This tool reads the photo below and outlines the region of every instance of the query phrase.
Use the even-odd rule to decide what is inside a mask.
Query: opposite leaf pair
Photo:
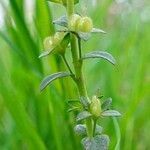
[[[95,58],[101,58],[105,60],[106,60],[114,65],[115,65],[116,62],[112,55],[104,51],[96,51],[92,52],[85,54],[86,55],[82,57],[83,61],[84,59]],[[45,77],[41,83],[40,88],[41,91],[47,87],[51,82],[59,78],[67,77],[69,76],[73,76],[75,75],[68,72],[57,72],[59,73],[55,73],[46,77]],[[48,55],[53,51],[51,50],[49,51],[47,51],[41,54],[39,57],[43,57]],[[65,43],[64,41],[63,43]]]

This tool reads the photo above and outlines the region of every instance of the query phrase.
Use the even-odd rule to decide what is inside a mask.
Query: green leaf
[[[78,135],[82,136],[86,136],[87,134],[86,129],[86,125],[79,124],[75,126],[74,129],[75,133]]]
[[[101,33],[106,34],[106,32],[100,29],[94,28],[93,28],[91,32],[92,33]]]
[[[122,115],[118,112],[119,111],[114,110],[107,110],[103,112],[100,114],[104,117],[118,117]]]
[[[53,52],[54,48],[51,49],[46,51],[45,51],[39,55],[39,58],[45,57],[49,55]]]
[[[83,111],[81,112],[77,115],[76,122],[77,120],[77,122],[88,118],[92,116],[92,114],[87,111]]]
[[[86,97],[81,96],[80,99],[81,104],[86,108],[88,108],[88,107],[90,104],[89,98],[88,100]]]
[[[74,100],[68,100],[67,102],[69,105],[80,104],[80,101],[76,99]]]
[[[95,135],[100,135],[102,133],[103,129],[102,127],[97,124],[96,123]]]
[[[96,135],[95,137],[91,139],[92,138],[85,137],[87,138],[82,139],[82,142],[81,142],[85,150],[108,150],[109,142],[110,141],[108,136],[106,135]]]
[[[66,15],[64,15],[62,16],[56,20],[53,21],[54,24],[59,25],[64,27],[68,27],[68,21]]]
[[[67,112],[69,112],[76,111],[80,109],[79,107],[71,107],[73,108],[69,108]]]
[[[78,135],[83,136],[87,136],[87,134],[86,125],[84,124],[79,124],[75,126],[74,129],[75,133]],[[95,135],[100,135],[102,133],[103,129],[101,126],[97,125],[96,124]]]
[[[116,144],[114,148],[116,150],[120,150],[121,148],[121,132],[118,121],[117,122],[117,118],[113,117],[112,117],[115,130],[116,138]]]
[[[36,11],[35,22],[37,27],[38,33],[39,31],[40,37],[42,38],[42,42],[47,36],[53,35],[55,28],[54,30],[54,26],[52,22],[52,14],[48,6],[48,3],[44,0],[36,0],[35,3],[35,8],[36,6],[35,11]]]
[[[103,51],[92,51],[94,52],[87,53],[82,59],[96,58],[101,58],[106,60],[112,64],[115,65],[116,63],[116,61],[112,55],[107,52]]]
[[[91,33],[106,33],[106,32],[100,29],[93,28],[91,32],[90,33],[80,32],[77,33],[79,38],[85,41],[89,40],[90,36],[91,38]]]
[[[78,100],[70,100],[67,102],[70,107],[73,107],[71,106],[76,107],[81,107],[81,102]]]
[[[66,76],[71,76],[71,74],[67,72],[59,72],[48,76],[44,78],[40,85],[40,91],[44,90],[51,82],[59,78],[68,77]]]
[[[69,107],[68,112],[77,111],[77,110],[81,110],[82,106],[79,100],[70,100],[67,102]]]
[[[112,98],[111,97],[107,99],[102,103],[101,107],[103,111],[110,109],[111,103],[112,105]]]

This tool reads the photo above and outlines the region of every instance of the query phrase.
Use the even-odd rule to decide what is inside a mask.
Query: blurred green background
[[[37,58],[43,49],[42,41],[45,37],[54,33],[56,29],[52,24],[52,19],[55,19],[65,13],[65,9],[59,5],[48,3],[44,0],[37,0],[33,1],[27,0],[0,0],[0,10],[1,14],[0,19],[1,23],[0,32],[0,150],[42,150],[46,149],[53,150],[81,150],[80,137],[74,134],[73,128],[75,124],[75,114],[71,113],[67,113],[67,99],[77,99],[77,90],[73,83],[70,79],[66,79],[55,81],[47,90],[42,93],[39,90],[39,85],[44,76],[54,72],[66,69],[62,61],[59,56],[55,55],[41,60]],[[150,0],[82,0],[76,7],[76,11],[84,15],[90,16],[93,20],[95,27],[101,28],[108,32],[106,35],[94,35],[89,42],[83,42],[83,53],[93,50],[106,50],[111,53],[117,59],[117,66],[114,67],[107,63],[96,59],[84,62],[84,70],[88,91],[90,98],[99,88],[104,98],[113,97],[113,107],[117,109],[122,113],[122,117],[118,119],[119,127],[112,118],[102,119],[98,123],[104,127],[104,133],[109,135],[111,140],[110,149],[114,150],[118,142],[118,150],[150,150],[150,138],[149,140],[150,132],[150,111],[149,107],[150,93]],[[67,51],[68,60],[71,52]]]

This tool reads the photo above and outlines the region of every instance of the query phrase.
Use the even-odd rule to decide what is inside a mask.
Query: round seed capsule
[[[82,32],[90,32],[91,31],[93,27],[93,23],[91,18],[87,17],[83,17],[80,21],[80,22],[78,26],[78,30]]]
[[[99,99],[95,96],[93,96],[90,106],[90,111],[93,115],[93,116],[97,118],[98,117],[100,116],[101,112],[101,104]]]
[[[51,49],[53,45],[53,37],[50,36],[45,38],[43,43],[45,51],[46,50]]]
[[[70,30],[75,31],[79,30],[78,29],[78,25],[80,22],[81,16],[77,15],[79,14],[76,14],[72,15],[72,16],[70,20]]]
[[[67,46],[68,44],[68,38],[65,38],[66,33],[62,32],[56,32],[53,39],[53,44],[55,48],[55,51],[60,54],[64,54]]]

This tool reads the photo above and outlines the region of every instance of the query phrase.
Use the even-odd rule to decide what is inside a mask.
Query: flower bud
[[[93,116],[97,118],[98,117],[100,116],[101,112],[101,104],[99,99],[95,96],[93,96],[90,106],[90,111]]]
[[[83,17],[80,21],[80,22],[78,26],[78,30],[82,32],[90,32],[91,31],[93,27],[93,23],[91,18],[87,17]]]
[[[46,50],[51,49],[53,45],[53,37],[50,36],[45,38],[43,43],[45,51]]]
[[[81,18],[82,17],[77,14],[75,14],[73,15],[72,16],[70,20],[70,30],[75,31],[77,31],[78,25],[80,22]]]

